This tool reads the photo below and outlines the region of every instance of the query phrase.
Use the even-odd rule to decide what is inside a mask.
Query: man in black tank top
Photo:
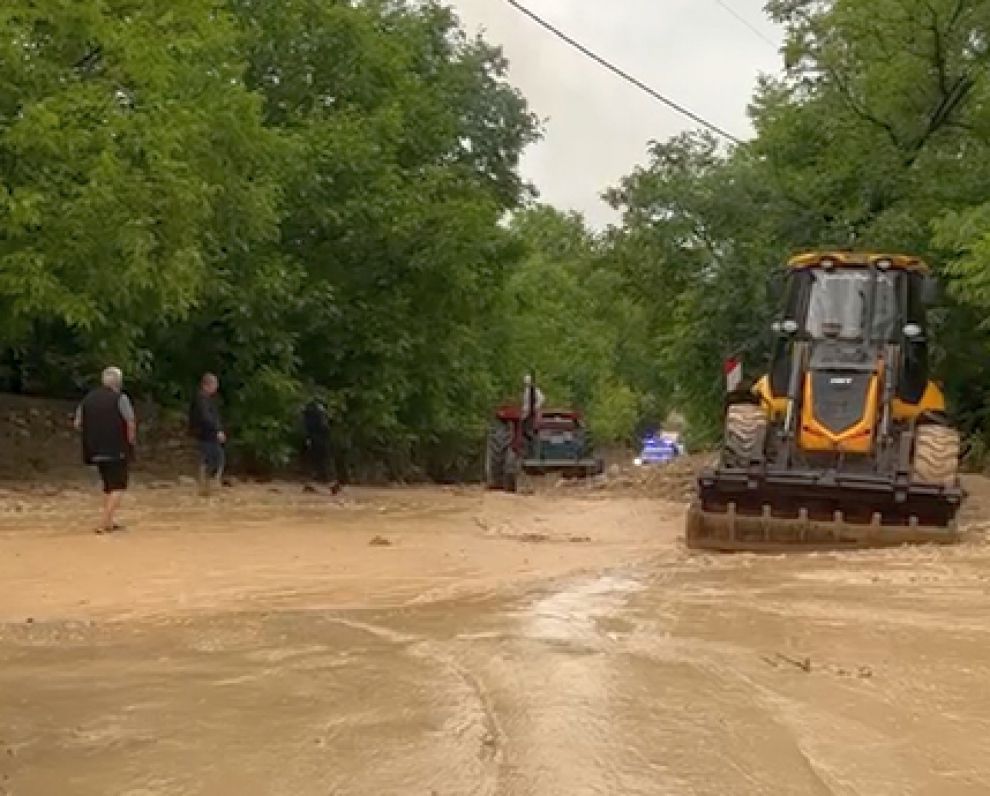
[[[137,433],[135,413],[128,397],[122,394],[122,373],[118,368],[108,367],[102,372],[102,386],[94,389],[83,399],[76,412],[76,427],[81,431],[84,461],[87,465],[96,466],[103,482],[104,499],[103,510],[97,533],[109,532],[121,527],[115,524],[115,515],[128,484],[128,463]]]

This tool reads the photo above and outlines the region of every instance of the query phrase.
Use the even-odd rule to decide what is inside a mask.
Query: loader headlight
[[[881,259],[876,261],[876,267],[884,271],[889,270],[892,266],[892,261],[888,259]]]
[[[638,467],[642,466],[642,460],[639,456],[634,459],[634,466]]]
[[[781,324],[781,328],[784,332],[788,334],[792,334],[796,333],[798,329],[798,325],[796,321],[792,319],[787,319]]]
[[[910,340],[919,337],[923,331],[918,324],[910,323],[903,327],[903,333],[905,337]]]

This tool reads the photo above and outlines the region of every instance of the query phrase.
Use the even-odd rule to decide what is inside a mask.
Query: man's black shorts
[[[97,463],[97,467],[103,482],[103,489],[105,493],[123,491],[127,489],[128,483],[128,462],[125,460],[102,462]]]

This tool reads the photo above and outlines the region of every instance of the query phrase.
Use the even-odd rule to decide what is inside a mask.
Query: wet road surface
[[[151,568],[154,560],[128,557],[172,549],[187,576],[204,561],[193,609],[164,610],[163,591],[180,583],[148,569],[127,580],[112,568],[93,581],[113,583],[125,598],[113,613],[108,593],[93,593],[85,571],[59,570],[61,558],[9,528],[0,548],[21,562],[5,605],[25,605],[25,593],[46,595],[45,614],[0,625],[0,794],[142,794],[383,794],[540,796],[562,794],[986,794],[990,790],[990,547],[981,541],[954,548],[762,557],[689,555],[675,538],[680,508],[651,501],[599,504],[554,498],[496,502],[450,497],[443,520],[416,503],[374,522],[388,529],[395,548],[370,548],[366,536],[379,509],[363,508],[337,522],[335,554],[316,567],[327,538],[324,528],[285,532],[259,571],[250,533],[219,525],[197,536],[198,558],[179,557],[187,540],[170,527],[113,540],[94,550]],[[317,594],[317,582],[333,575],[334,559],[382,588],[394,576],[390,603],[353,607],[365,592]],[[53,535],[48,542],[84,557],[94,542]],[[230,594],[250,590],[242,571],[266,576],[248,603],[230,602]],[[453,562],[428,569],[430,551],[441,549],[448,533]],[[493,562],[522,576],[502,581],[483,568]],[[565,567],[556,576],[534,581],[528,568]],[[665,529],[645,548],[637,524]],[[290,600],[285,578],[300,572],[302,591]],[[404,560],[422,571],[412,587],[401,573]],[[241,552],[224,570],[220,560]],[[142,596],[142,575],[153,583]]]
[[[771,559],[679,559],[607,574],[574,578],[528,595],[373,611],[289,611],[106,624],[36,624],[7,629],[0,654],[1,786],[17,794],[372,794],[987,793],[990,789],[990,614],[986,607],[990,555],[981,548]]]

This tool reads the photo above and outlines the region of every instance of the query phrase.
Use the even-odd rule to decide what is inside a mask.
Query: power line
[[[722,0],[714,0],[715,3],[764,41],[771,45],[776,49],[779,45],[767,36],[767,35],[734,9]]]
[[[640,80],[611,63],[522,5],[516,0],[505,0],[511,6],[589,58],[651,96],[676,112],[688,118],[720,136],[736,144],[742,144],[742,140],[676,102],[666,97]]]

